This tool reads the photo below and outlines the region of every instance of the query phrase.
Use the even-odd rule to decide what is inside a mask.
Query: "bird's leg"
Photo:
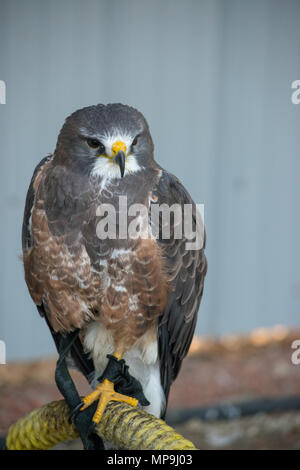
[[[107,405],[111,401],[124,402],[136,407],[138,403],[138,399],[116,392],[114,386],[122,376],[123,373],[128,371],[124,368],[125,363],[122,359],[122,354],[115,350],[113,356],[109,356],[109,362],[100,380],[103,379],[92,393],[83,398],[83,405],[80,409],[81,411],[86,409],[94,402],[99,399],[99,402],[95,413],[93,417],[93,421],[96,425],[99,423]]]

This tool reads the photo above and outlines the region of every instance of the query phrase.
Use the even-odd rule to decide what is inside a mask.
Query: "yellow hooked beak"
[[[114,142],[112,146],[112,151],[113,157],[117,155],[120,151],[124,152],[125,156],[126,155],[127,149],[126,144],[122,141],[119,140],[119,141]]]

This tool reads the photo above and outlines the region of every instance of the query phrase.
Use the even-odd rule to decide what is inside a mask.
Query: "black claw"
[[[72,424],[78,415],[82,406],[84,405],[84,402],[82,401],[73,409],[72,410],[68,419],[69,424]]]

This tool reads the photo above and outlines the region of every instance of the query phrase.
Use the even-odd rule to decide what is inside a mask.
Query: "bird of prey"
[[[39,311],[45,318],[57,343],[75,330],[79,333],[68,354],[68,364],[76,367],[85,374],[94,390],[82,400],[80,411],[86,409],[94,402],[98,402],[93,421],[98,423],[109,400],[120,400],[137,406],[139,400],[146,410],[158,417],[164,416],[171,384],[177,376],[183,359],[187,354],[193,336],[207,268],[204,252],[205,239],[197,249],[187,249],[187,236],[175,237],[176,218],[170,214],[170,237],[162,237],[162,216],[158,217],[158,235],[154,237],[150,209],[156,205],[189,205],[192,209],[192,222],[195,229],[196,206],[189,194],[177,178],[160,167],[154,159],[154,148],[148,125],[143,115],[132,107],[116,103],[105,105],[101,104],[84,108],[73,113],[66,120],[60,132],[54,153],[43,159],[36,167],[28,191],[25,208],[22,238],[25,278],[31,296]],[[126,237],[115,236],[99,237],[97,225],[107,217],[107,212],[100,210],[109,205],[116,208],[117,229],[120,225],[119,198],[127,196],[127,208],[137,203],[148,209],[149,217],[144,230],[148,236]],[[119,393],[122,387],[117,388],[111,371],[115,367],[128,380],[141,388],[140,393]],[[135,218],[127,214],[130,221]]]

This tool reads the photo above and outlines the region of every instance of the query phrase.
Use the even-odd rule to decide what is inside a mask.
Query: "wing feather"
[[[171,237],[174,232],[174,221],[171,221],[171,236],[169,240],[158,239],[166,260],[169,278],[172,287],[166,308],[159,321],[158,334],[161,379],[167,401],[171,384],[177,376],[182,362],[190,347],[196,324],[198,310],[203,292],[204,281],[207,269],[206,258],[204,254],[205,242],[205,232],[202,247],[196,250],[188,250],[186,246],[187,238],[177,239]],[[182,209],[184,204],[191,204],[193,211],[193,224],[196,228],[196,205],[187,191],[176,177],[162,170],[162,174],[158,183],[154,199],[157,204],[167,203],[169,207],[176,203],[181,205]]]
[[[49,155],[40,161],[40,162],[35,169],[29,186],[26,198],[23,222],[22,231],[22,246],[24,255],[33,247],[34,243],[31,231],[31,216],[34,203],[37,186],[37,182],[40,172],[46,163],[52,159],[52,155]],[[70,351],[70,358],[72,365],[75,365],[85,376],[89,381],[93,375],[94,367],[92,361],[85,352],[79,338],[75,340]],[[47,317],[43,303],[40,305],[36,305],[38,311],[42,317],[44,317],[55,343],[56,347],[58,348],[60,342],[61,334],[53,330]]]

